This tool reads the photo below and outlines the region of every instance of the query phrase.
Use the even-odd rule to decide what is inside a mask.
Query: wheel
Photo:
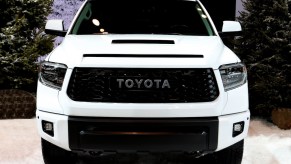
[[[216,158],[216,162],[219,164],[241,164],[243,155],[244,144],[244,140],[241,140],[241,141],[229,147],[215,153],[214,154]]]
[[[58,147],[43,139],[41,139],[42,150],[43,158],[45,164],[75,164],[77,160],[77,155],[71,152]]]

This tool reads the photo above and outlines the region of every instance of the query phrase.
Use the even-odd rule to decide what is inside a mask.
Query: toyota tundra
[[[36,113],[38,129],[41,138],[43,158],[46,164],[57,163],[74,163],[76,154],[101,154],[110,152],[119,153],[158,152],[169,153],[174,152],[189,153],[196,157],[200,157],[209,154],[215,155],[218,163],[241,163],[243,153],[244,139],[247,135],[249,125],[250,115],[248,104],[248,91],[246,67],[236,55],[223,43],[221,36],[231,36],[242,30],[239,22],[227,20],[223,22],[222,30],[218,32],[209,14],[199,0],[86,0],[73,20],[68,30],[64,30],[63,20],[48,20],[46,26],[46,33],[65,37],[63,42],[50,53],[40,66],[37,94],[37,109]]]

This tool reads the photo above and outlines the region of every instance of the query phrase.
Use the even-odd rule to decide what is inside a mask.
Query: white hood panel
[[[50,56],[49,60],[53,62],[64,63],[70,68],[79,67],[109,67],[132,68],[193,68],[197,67],[202,68],[218,68],[220,63],[216,62],[221,60],[221,56],[225,48],[225,47],[219,37],[215,36],[188,36],[166,35],[77,35],[68,35],[60,46],[55,49],[54,53]],[[146,43],[116,44],[112,44],[112,40],[170,40],[176,42],[173,44],[152,44]],[[149,54],[162,56],[163,55],[203,55],[203,58],[177,58],[155,57],[135,57],[140,54],[144,55]],[[132,54],[136,56],[133,57],[106,57],[106,55],[111,55],[114,54],[123,54],[128,55]],[[83,57],[84,54],[102,54],[104,57]],[[233,55],[234,63],[238,59]]]

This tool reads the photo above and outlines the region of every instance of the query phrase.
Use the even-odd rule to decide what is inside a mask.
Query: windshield
[[[206,15],[197,2],[189,1],[160,1],[156,0],[136,1],[108,1],[88,1],[85,5],[74,24],[74,25],[70,33],[77,35],[100,34],[167,34],[190,35],[210,36],[214,35],[213,30]]]

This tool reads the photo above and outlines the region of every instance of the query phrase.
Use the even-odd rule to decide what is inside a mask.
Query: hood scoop
[[[112,57],[123,57],[134,58],[138,57],[145,58],[204,58],[204,56],[203,55],[199,55],[185,54],[187,55],[179,54],[84,54],[83,57],[107,57],[105,58]]]
[[[122,40],[112,40],[112,44],[175,44],[174,40],[139,40],[133,39],[135,40],[131,39],[124,39]]]

